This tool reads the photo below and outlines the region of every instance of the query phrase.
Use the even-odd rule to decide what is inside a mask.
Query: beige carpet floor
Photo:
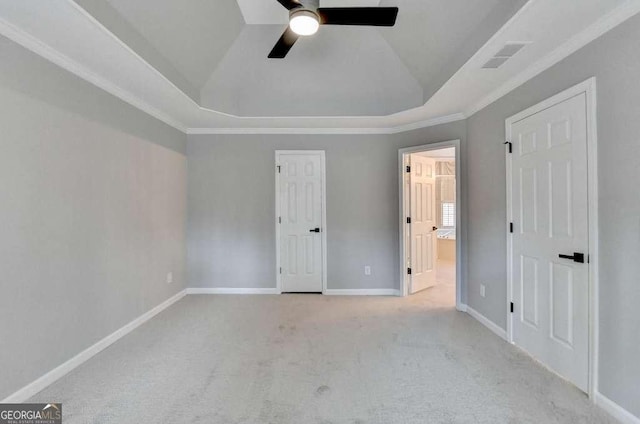
[[[549,372],[514,347],[507,344],[469,316],[452,309],[455,285],[447,282],[408,298],[382,297],[325,297],[318,295],[249,296],[188,296],[31,399],[35,401],[63,403],[64,423],[221,423],[325,424],[520,423],[604,423],[615,422],[591,404],[584,394]]]

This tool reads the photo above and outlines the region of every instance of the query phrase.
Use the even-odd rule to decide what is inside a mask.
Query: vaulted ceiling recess
[[[22,0],[0,2],[0,33],[182,131],[193,133],[221,132],[380,133],[398,132],[465,118],[640,11],[640,0],[180,0]]]

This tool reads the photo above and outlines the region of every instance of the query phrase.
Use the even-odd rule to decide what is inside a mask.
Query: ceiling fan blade
[[[274,59],[280,59],[285,58],[288,53],[299,37],[299,35],[295,33],[288,26],[287,28],[278,41],[270,53],[268,57]]]
[[[295,0],[277,0],[279,3],[287,9],[290,10],[301,6],[301,4],[299,1]]]
[[[345,7],[343,8],[319,8],[318,12],[322,25],[351,25],[374,26],[394,26],[398,13],[398,7]]]

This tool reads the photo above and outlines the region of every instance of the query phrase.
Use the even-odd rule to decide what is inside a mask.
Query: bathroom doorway
[[[400,179],[401,241],[402,287],[400,292],[404,295],[419,295],[449,306],[460,306],[461,268],[461,252],[458,234],[461,226],[460,213],[461,196],[459,160],[459,141],[446,142],[400,150],[399,155],[401,175]]]

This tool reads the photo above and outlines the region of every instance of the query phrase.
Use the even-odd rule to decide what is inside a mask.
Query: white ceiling
[[[218,110],[203,107],[127,44],[110,29],[72,0],[23,0],[19,2],[0,2],[0,33],[40,55],[167,123],[186,132],[195,133],[386,133],[403,131],[464,118],[495,100],[640,11],[640,0],[579,0],[580,7],[576,8],[576,0],[531,0],[454,71],[424,105],[386,116],[307,116],[241,117]],[[531,41],[529,45],[497,71],[481,69],[482,65],[507,43],[513,41]]]
[[[241,31],[244,25],[244,21],[236,0],[105,0],[119,12],[149,43],[169,60],[195,88],[199,88],[203,86]]]
[[[289,12],[276,0],[75,0],[81,4],[106,2],[183,76],[193,88],[188,94],[200,105],[223,113],[246,117],[341,116],[384,116],[421,106],[476,49],[469,40],[482,44],[494,33],[483,31],[489,17],[496,30],[518,9],[504,5],[522,5],[526,0],[339,0],[320,0],[321,7],[351,7],[398,6],[400,10],[396,27],[388,28],[322,26],[315,36],[301,38],[284,60],[267,59],[267,55],[286,27]],[[106,27],[115,31],[118,26],[95,15]],[[131,35],[120,32],[118,36],[131,47]],[[179,82],[162,68],[161,72],[179,86]]]
[[[288,11],[279,3],[275,0],[237,0],[244,19],[246,23],[251,25],[268,24],[273,24],[286,25],[288,22]],[[321,0],[320,7],[374,7],[379,5],[380,0]]]
[[[264,53],[269,51],[282,32],[281,25],[247,25],[203,88],[201,95],[202,106],[240,116],[347,116],[357,115],[372,116],[387,115],[420,106],[424,103],[422,88],[377,29],[357,27],[323,27],[316,36],[299,40],[285,60],[269,60]]]
[[[455,56],[460,54],[468,38],[473,37],[478,33],[478,28],[490,14],[499,14],[506,0],[484,0],[480,1],[460,0],[430,1],[420,0],[381,0],[381,6],[401,5],[398,17],[398,21],[403,29],[396,31],[383,31],[383,36],[391,46],[424,89],[428,89],[440,70]],[[500,27],[506,22],[507,16],[499,23]]]

